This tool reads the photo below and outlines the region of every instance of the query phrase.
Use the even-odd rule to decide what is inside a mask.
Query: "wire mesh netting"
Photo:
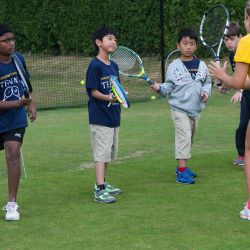
[[[34,91],[34,95],[36,100],[37,108],[42,109],[48,109],[70,107],[86,106],[88,98],[87,96],[85,82],[88,65],[92,59],[91,57],[73,56],[60,56],[38,55],[29,55],[24,54],[29,71],[31,76],[31,80]],[[148,100],[152,93],[146,81],[133,79],[121,75],[121,84],[129,93],[129,100],[132,102]],[[150,77],[160,83],[161,75],[160,76],[161,69],[161,64],[160,59],[152,57],[143,58],[146,70]]]

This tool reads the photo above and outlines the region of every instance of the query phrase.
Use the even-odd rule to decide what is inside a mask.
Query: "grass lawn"
[[[94,172],[92,166],[92,157],[86,108],[40,111],[36,122],[29,125],[23,147],[23,153],[28,179],[23,176],[21,180],[18,201],[21,208],[21,218],[19,222],[5,222],[3,211],[0,220],[1,249],[7,250],[30,249],[129,249],[249,249],[249,232],[250,222],[240,219],[239,214],[247,197],[243,170],[231,165],[236,155],[234,139],[239,117],[239,104],[230,104],[230,95],[224,96],[214,93],[202,115],[195,138],[190,166],[198,175],[196,185],[183,185],[175,183],[174,132],[167,99],[162,98],[152,101],[132,104],[129,110],[123,110],[120,140],[119,159],[110,165],[108,181],[124,190],[115,204],[98,204],[93,201]],[[6,168],[2,151],[0,152],[0,205],[4,206],[7,200],[7,187]]]

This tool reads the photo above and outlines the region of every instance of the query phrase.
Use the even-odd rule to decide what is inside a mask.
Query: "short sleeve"
[[[234,59],[235,62],[239,62],[246,63],[250,64],[250,35],[244,36],[246,37],[241,38],[238,44],[236,52]]]

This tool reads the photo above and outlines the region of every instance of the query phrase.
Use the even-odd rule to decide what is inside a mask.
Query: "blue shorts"
[[[4,143],[7,141],[17,141],[21,142],[22,145],[24,135],[25,133],[26,128],[18,128],[16,129],[2,133],[0,133],[0,150],[3,150],[4,148]]]

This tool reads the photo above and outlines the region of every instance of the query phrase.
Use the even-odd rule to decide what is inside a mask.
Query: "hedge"
[[[160,51],[160,1],[150,0],[72,0],[28,0],[8,1],[0,0],[1,5],[0,12],[1,21],[12,26],[17,38],[17,46],[19,50],[32,53],[43,53],[66,54],[77,53],[88,56],[93,55],[94,48],[91,39],[92,33],[99,27],[103,25],[109,25],[115,27],[118,33],[118,39],[119,43],[130,47],[144,55],[158,55]],[[198,33],[200,19],[204,11],[220,2],[215,0],[164,0],[164,18],[165,42],[164,49],[167,51],[175,47],[177,34],[180,29],[186,26],[193,27]],[[243,13],[246,0],[228,0],[221,2],[226,5],[229,10],[232,19],[243,24]]]

